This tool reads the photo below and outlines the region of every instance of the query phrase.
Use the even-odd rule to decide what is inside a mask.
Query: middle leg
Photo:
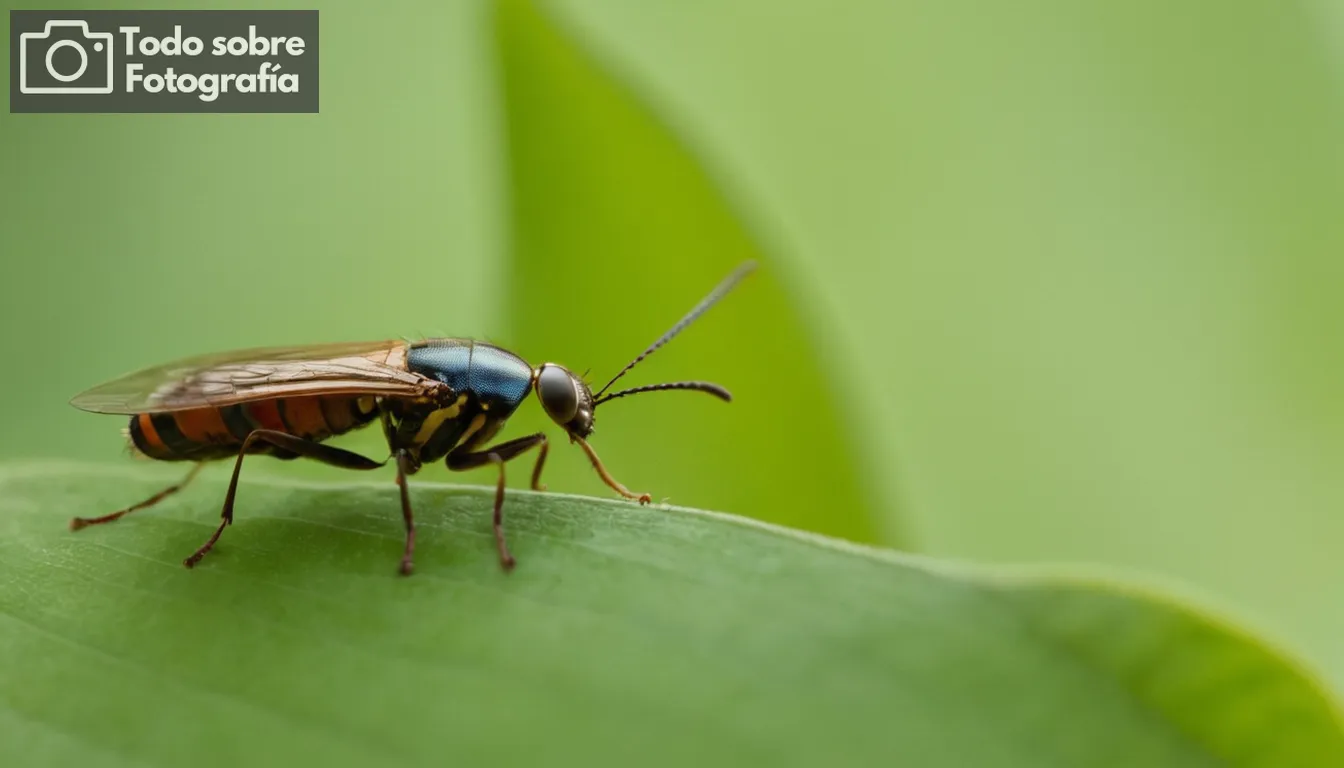
[[[450,452],[446,458],[447,467],[453,471],[463,471],[494,463],[499,467],[493,514],[493,527],[501,564],[507,571],[517,563],[507,547],[502,527],[502,508],[505,490],[505,463],[532,448],[540,445],[540,452],[532,476],[532,486],[534,490],[541,490],[540,477],[548,449],[548,441],[545,433],[538,433],[502,443],[478,452]]]
[[[404,551],[399,570],[402,575],[410,575],[413,571],[413,555],[415,540],[415,529],[410,502],[408,484],[406,480],[407,476],[418,470],[418,464],[405,449],[396,451],[397,467],[397,483],[399,487],[402,510],[406,533]]]

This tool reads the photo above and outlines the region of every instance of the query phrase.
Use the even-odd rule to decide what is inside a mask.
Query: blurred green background
[[[986,562],[1088,562],[1123,566],[1183,582],[1299,652],[1339,688],[1344,684],[1344,611],[1333,593],[1344,530],[1343,248],[1344,14],[1325,1],[1214,4],[1022,2],[670,3],[570,0],[543,6],[650,114],[610,113],[621,133],[597,134],[579,118],[611,98],[595,85],[524,105],[510,101],[570,64],[499,57],[497,40],[527,31],[494,25],[487,3],[322,4],[321,115],[0,115],[1,352],[7,362],[1,455],[124,461],[118,420],[79,413],[65,403],[78,390],[129,369],[200,351],[255,345],[440,334],[483,337],[606,379],[745,255],[762,258],[763,272],[630,380],[718,376],[742,395],[732,407],[675,394],[614,406],[594,442],[618,478],[679,502],[753,515],[755,494],[796,495],[800,526]],[[553,490],[605,494],[572,450],[558,444],[547,480]],[[677,135],[706,171],[693,179],[657,131]],[[570,164],[516,163],[553,136]],[[676,238],[716,254],[679,261],[654,245]],[[592,170],[604,151],[652,163],[609,173]],[[257,465],[258,471],[340,476],[322,468]],[[738,457],[739,465],[695,466],[675,457]],[[530,407],[509,435],[542,423]],[[372,434],[348,442],[376,452]]]

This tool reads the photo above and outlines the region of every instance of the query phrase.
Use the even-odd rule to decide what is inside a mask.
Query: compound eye
[[[543,407],[556,424],[565,425],[576,416],[578,408],[578,394],[573,377],[568,371],[558,366],[544,365],[538,374],[536,388]]]

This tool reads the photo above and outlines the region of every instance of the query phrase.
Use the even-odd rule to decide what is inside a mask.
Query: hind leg
[[[175,484],[167,487],[148,498],[138,503],[121,510],[95,518],[74,517],[70,522],[71,531],[77,531],[87,526],[112,522],[130,513],[151,507],[186,487],[198,474],[205,463],[197,462],[181,481]]]
[[[240,448],[221,513],[222,520],[219,526],[207,541],[182,563],[191,569],[213,548],[225,527],[232,523],[235,496],[243,459],[254,442],[261,441],[303,457],[311,458],[327,464],[348,469],[369,470],[382,467],[386,462],[378,462],[353,452],[304,439],[279,431],[258,429],[251,432]]]

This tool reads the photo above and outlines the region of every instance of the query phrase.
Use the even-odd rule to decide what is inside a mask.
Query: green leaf
[[[0,764],[16,765],[481,764],[682,765],[689,764],[995,766],[1323,766],[1344,764],[1344,738],[1332,706],[1303,673],[1252,640],[1170,602],[1058,577],[1000,575],[861,547],[726,515],[551,494],[509,492],[505,518],[519,566],[511,575],[499,570],[490,533],[491,489],[412,484],[420,535],[415,577],[394,575],[403,537],[393,483],[295,485],[254,478],[239,490],[237,522],[196,571],[179,564],[213,529],[227,468],[211,469],[188,492],[117,523],[70,533],[67,517],[101,513],[143,497],[177,476],[169,469],[118,471],[74,464],[22,464],[0,469]]]
[[[630,0],[557,0],[558,13],[703,143],[809,278],[809,299],[837,310],[836,346],[849,351],[873,462],[899,468],[902,524],[916,530],[921,551],[995,562],[1083,561],[1163,573],[1220,595],[1280,634],[1331,674],[1336,691],[1344,691],[1344,615],[1335,591],[1344,531],[1344,449],[1343,260],[1344,136],[1344,3],[1311,1],[1205,3],[1032,1],[1028,2],[660,3],[656,14]]]
[[[899,542],[897,525],[877,514],[876,494],[863,485],[861,460],[849,426],[861,416],[846,398],[848,361],[836,358],[823,328],[796,308],[788,276],[752,236],[714,180],[670,129],[528,3],[507,1],[494,6],[508,136],[512,342],[529,361],[551,359],[580,372],[591,366],[598,387],[688,310],[724,275],[748,258],[765,266],[673,343],[637,367],[623,384],[702,378],[724,383],[737,398],[730,408],[700,395],[663,393],[614,402],[599,414],[596,446],[625,485],[691,505],[730,508],[761,519],[861,541]],[[581,455],[559,455],[551,472],[569,488],[601,489]],[[528,426],[546,426],[538,413],[518,416]]]

